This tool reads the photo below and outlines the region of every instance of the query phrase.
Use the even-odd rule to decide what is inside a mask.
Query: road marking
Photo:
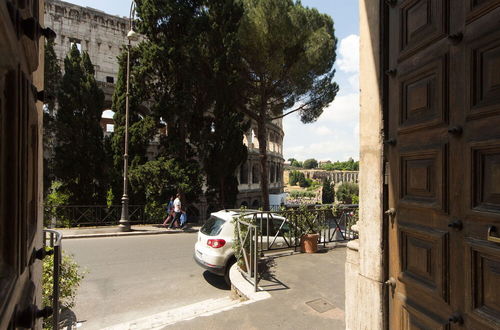
[[[148,329],[160,329],[166,326],[182,321],[190,320],[202,316],[208,316],[225,311],[253,302],[254,301],[243,301],[231,299],[230,297],[223,297],[225,298],[214,299],[210,299],[189,305],[156,314],[146,317],[105,328],[103,330],[127,330],[131,329],[135,330]]]

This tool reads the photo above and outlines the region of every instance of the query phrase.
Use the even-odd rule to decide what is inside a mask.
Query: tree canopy
[[[318,163],[317,160],[313,159],[308,159],[303,162],[303,167],[306,169],[311,169],[316,168],[318,167]]]
[[[331,171],[335,170],[350,171],[358,171],[359,169],[359,161],[355,161],[351,158],[347,159],[349,160],[343,162],[339,161],[337,161],[333,163],[325,163],[320,165],[320,169]]]
[[[299,113],[302,122],[307,123],[314,122],[322,113],[324,108],[333,101],[338,91],[338,86],[333,80],[335,72],[333,68],[336,57],[335,53],[337,41],[334,35],[333,21],[328,15],[320,14],[317,10],[304,7],[300,3],[289,0],[243,0],[244,12],[239,31],[239,38],[241,45],[241,53],[245,62],[244,73],[247,82],[246,97],[247,101],[241,111],[257,123],[258,129],[257,133],[261,162],[261,186],[264,208],[269,210],[268,189],[267,139],[267,124],[292,113]]]

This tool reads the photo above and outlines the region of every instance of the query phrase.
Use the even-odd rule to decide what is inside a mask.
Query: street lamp
[[[124,154],[123,187],[122,206],[121,217],[119,221],[119,231],[125,232],[131,230],[129,218],[128,205],[129,201],[128,194],[128,139],[129,117],[129,91],[130,69],[130,55],[131,41],[135,41],[138,40],[138,34],[133,29],[133,21],[135,13],[135,2],[132,0],[129,16],[129,25],[130,29],[127,35],[128,42],[127,49],[127,60],[126,83],[126,96],[125,119],[125,131]]]

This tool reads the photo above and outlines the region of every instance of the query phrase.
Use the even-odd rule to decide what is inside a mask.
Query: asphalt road
[[[76,305],[72,310],[82,329],[97,329],[134,320],[178,307],[184,306],[208,299],[227,297],[231,293],[222,278],[206,272],[196,264],[192,257],[196,234],[190,233],[171,235],[157,235],[99,238],[88,238],[63,240],[63,250],[74,255],[76,261],[87,273],[78,291]]]

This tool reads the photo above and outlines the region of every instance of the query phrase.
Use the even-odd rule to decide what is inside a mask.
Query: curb
[[[230,269],[229,275],[231,282],[231,289],[233,292],[235,294],[243,300],[248,300],[253,302],[268,299],[272,296],[266,291],[259,287],[257,292],[254,292],[254,287],[241,273],[239,268],[235,262]]]
[[[64,232],[62,238],[65,239],[91,238],[99,238],[112,237],[129,236],[152,235],[174,234],[189,233],[194,233],[198,232],[199,228],[191,228],[183,230],[175,230],[151,231],[142,231],[120,232],[99,233],[89,234],[78,234],[64,235]]]

